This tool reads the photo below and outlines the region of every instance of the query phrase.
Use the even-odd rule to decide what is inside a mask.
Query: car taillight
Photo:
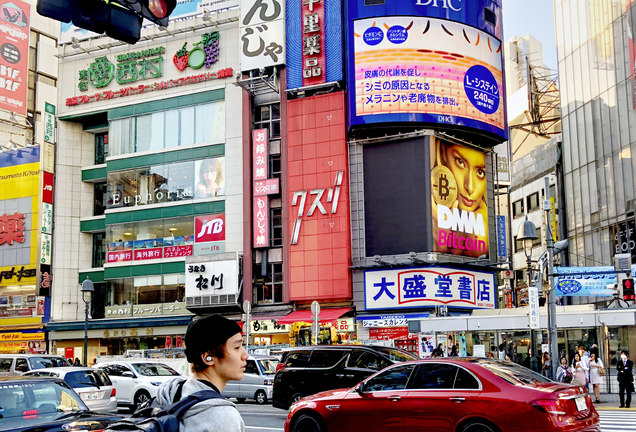
[[[113,387],[110,395],[110,397],[115,397],[116,395],[116,389],[114,388]]]
[[[38,415],[38,410],[25,410],[22,415],[24,419],[29,419],[36,418]]]
[[[545,400],[535,400],[530,404],[536,409],[547,414],[554,415],[565,415],[566,413],[561,405],[559,400],[549,399]]]
[[[285,368],[286,366],[286,364],[284,363],[278,363],[276,367],[276,372],[278,372],[280,370]]]

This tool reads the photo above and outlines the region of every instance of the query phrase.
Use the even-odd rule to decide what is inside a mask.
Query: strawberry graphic
[[[189,56],[189,54],[186,48],[187,42],[185,42],[182,48],[176,52],[176,53],[173,58],[173,61],[176,67],[181,71],[185,69],[188,64]]]

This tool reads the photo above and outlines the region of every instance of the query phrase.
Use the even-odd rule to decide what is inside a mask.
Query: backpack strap
[[[176,417],[180,420],[184,413],[192,406],[200,402],[210,399],[224,399],[226,398],[216,391],[210,390],[205,390],[196,392],[187,396],[171,406],[170,408],[166,410],[168,414],[174,415]]]
[[[182,395],[182,390],[186,380],[183,380],[179,382],[177,386],[177,390],[173,398],[173,401],[171,402],[175,403],[181,399]]]

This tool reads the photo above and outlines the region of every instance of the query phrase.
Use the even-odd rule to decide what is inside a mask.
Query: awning
[[[312,312],[308,309],[304,309],[302,310],[298,310],[291,313],[284,317],[277,320],[277,324],[292,324],[296,322],[312,322]],[[345,308],[325,308],[320,310],[319,317],[319,322],[322,323],[331,322],[336,320],[351,310],[351,308]]]

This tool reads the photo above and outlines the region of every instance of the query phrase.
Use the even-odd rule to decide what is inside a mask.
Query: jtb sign
[[[450,268],[433,267],[422,268],[391,270],[370,270],[365,272],[365,309],[400,308],[445,305],[468,308],[495,308],[495,279],[493,273],[470,271]]]

